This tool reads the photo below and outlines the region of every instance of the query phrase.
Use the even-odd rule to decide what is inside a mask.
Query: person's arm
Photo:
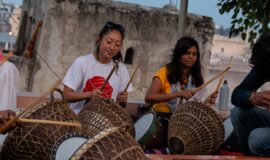
[[[101,91],[99,90],[95,90],[91,92],[87,91],[89,92],[80,92],[82,93],[76,92],[72,89],[66,86],[64,86],[63,95],[65,100],[67,100],[69,102],[75,102],[88,99],[92,99],[98,97],[101,93]]]
[[[261,87],[266,81],[264,77],[259,75],[257,73],[255,68],[252,68],[252,69],[245,78],[240,84],[240,85],[235,88],[232,94],[231,100],[232,104],[233,104],[239,107],[245,108],[249,108],[253,106],[254,106],[254,93],[258,90],[257,89]],[[253,96],[250,95],[252,95],[253,93]]]
[[[84,80],[85,74],[84,68],[85,60],[83,57],[78,57],[73,63],[68,70],[63,80],[64,88],[63,93],[64,99],[68,101],[69,102],[75,102],[92,98],[98,93],[100,93],[100,91],[99,90],[90,92],[87,92],[77,91],[78,88],[81,88]]]
[[[270,112],[270,90],[263,90],[265,91],[257,92],[253,92],[249,99],[251,103],[255,106],[260,106],[265,108],[269,110]]]
[[[16,115],[14,111],[10,110],[2,110],[4,111],[0,111],[0,127],[2,127],[10,120],[14,118],[15,118]],[[17,123],[15,123],[5,132],[8,132],[14,129],[15,129],[15,128],[17,125]]]
[[[119,63],[120,77],[120,89],[117,95],[116,100],[118,104],[119,102],[119,106],[120,105],[124,108],[125,108],[128,102],[127,103],[128,97],[128,92],[134,91],[133,90],[133,86],[131,82],[128,86],[128,84],[130,80],[130,76],[128,71],[126,67],[123,63]]]
[[[178,97],[187,99],[191,97],[192,96],[192,92],[191,91],[181,92],[167,94],[165,93],[161,93],[162,85],[161,81],[158,77],[154,77],[145,98],[145,101],[149,103],[155,103],[168,101],[175,98],[179,98]]]

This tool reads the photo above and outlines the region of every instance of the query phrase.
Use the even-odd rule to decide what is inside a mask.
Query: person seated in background
[[[148,103],[158,103],[153,105],[153,109],[157,112],[164,113],[172,113],[177,109],[178,105],[184,102],[194,100],[203,102],[205,105],[210,106],[214,103],[217,96],[217,92],[213,93],[204,100],[205,94],[206,94],[204,89],[194,94],[193,89],[200,86],[204,83],[204,79],[202,75],[200,60],[200,54],[199,47],[197,41],[190,37],[181,37],[177,42],[173,51],[172,60],[165,66],[158,70],[153,78],[149,89],[144,100]]]
[[[117,61],[122,61],[121,49],[123,44],[125,30],[122,25],[111,22],[107,22],[100,32],[96,42],[96,49],[94,53],[79,57],[75,61],[71,66],[67,72],[65,76],[63,81],[64,87],[64,97],[68,102],[72,102],[70,106],[75,113],[79,113],[83,107],[86,100],[93,99],[101,97],[105,97],[113,99],[117,101],[123,107],[125,107],[127,103],[128,93],[134,89],[130,84],[126,92],[124,89],[127,85],[130,78],[128,71],[126,67],[123,63],[118,63],[117,69],[113,73],[109,80],[102,91],[100,90],[110,72],[113,68]]]
[[[162,140],[165,148],[167,145],[167,133],[169,121],[171,115],[179,106],[179,104],[189,101],[198,101],[203,103],[208,106],[210,106],[214,103],[217,96],[217,92],[214,93],[207,97],[205,89],[201,90],[194,94],[194,89],[200,86],[204,83],[204,79],[202,75],[200,60],[200,54],[199,47],[197,41],[190,37],[181,37],[177,42],[173,51],[172,60],[166,65],[157,71],[153,78],[149,89],[144,100],[148,103],[153,104],[152,106],[153,110],[157,113],[157,117],[162,125],[165,134],[166,140]],[[166,153],[168,152],[163,152],[164,148],[160,148],[162,153]]]
[[[15,111],[17,104],[17,93],[19,86],[19,72],[15,65],[7,60],[4,56],[2,51],[0,51],[0,92],[1,90],[0,97],[0,110],[11,110]]]
[[[15,117],[15,112],[17,104],[17,93],[19,86],[19,72],[16,66],[12,63],[7,60],[2,51],[0,51],[0,92],[1,90],[0,97],[0,127],[2,127],[11,119]],[[16,123],[14,123],[7,131],[7,132],[15,128],[16,127]]]
[[[251,57],[249,61],[252,66],[251,70],[240,84],[240,85],[235,88],[232,94],[231,101],[236,107],[231,110],[231,117],[232,123],[238,136],[239,143],[242,151],[245,155],[264,156],[270,156],[270,89],[258,91],[259,88],[265,83],[270,81],[270,67],[268,66],[270,63],[270,32],[262,34],[253,46],[252,51]]]

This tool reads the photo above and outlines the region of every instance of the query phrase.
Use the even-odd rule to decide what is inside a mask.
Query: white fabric
[[[176,108],[180,105],[178,104],[188,102],[184,99],[180,99],[178,96],[178,98],[172,99],[167,102],[167,103],[170,108],[170,109],[172,112],[176,110]],[[207,98],[205,97],[206,95],[206,91],[204,87],[203,89],[199,91],[188,100],[188,101],[192,101],[203,102],[203,99]],[[181,83],[177,82],[179,83],[171,84],[171,93],[173,93],[182,92],[181,87],[180,88],[181,84]],[[192,84],[192,77],[193,76],[189,75],[189,80],[187,86],[184,90],[186,91],[187,90],[196,88],[195,85]]]
[[[86,81],[91,78],[95,76],[105,77],[103,78],[106,79],[112,69],[114,65],[113,61],[107,64],[103,64],[97,61],[93,54],[89,54],[84,56],[78,57],[70,67],[65,76],[63,82],[64,85],[72,89],[77,92],[82,92],[86,84]],[[119,63],[119,67],[117,71],[114,71],[112,75],[109,80],[109,84],[111,85],[113,89],[112,96],[111,98],[115,100],[118,94],[119,93],[124,90],[127,85],[127,84],[130,79],[128,71],[125,65],[121,63]],[[81,102],[71,103],[70,107],[72,108],[75,113],[79,113],[79,112],[82,108],[85,101],[79,101]],[[127,90],[129,92],[133,90],[132,84],[131,86],[130,84]]]
[[[7,61],[0,65],[0,110],[7,110],[7,109],[16,111],[15,110],[16,108],[17,98],[17,94],[19,87],[19,73],[15,65]]]

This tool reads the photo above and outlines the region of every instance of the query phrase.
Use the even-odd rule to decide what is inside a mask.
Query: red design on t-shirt
[[[92,91],[96,89],[100,89],[105,82],[106,81],[104,77],[96,76],[93,77],[87,80],[86,85],[83,90],[83,92],[90,91]],[[103,90],[102,89],[102,93],[101,95],[105,97],[110,98],[112,97],[113,88],[112,87],[109,83],[108,81],[105,86]]]

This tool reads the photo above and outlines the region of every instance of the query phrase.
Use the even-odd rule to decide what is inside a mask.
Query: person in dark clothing
[[[237,86],[233,92],[231,101],[236,107],[232,109],[231,114],[231,119],[240,143],[241,149],[245,155],[262,156],[270,156],[270,89],[266,90],[258,90],[262,85],[270,81],[270,67],[268,66],[270,63],[270,32],[261,35],[254,45],[252,49],[252,54],[250,60],[250,64],[252,65],[252,69],[241,83]]]

